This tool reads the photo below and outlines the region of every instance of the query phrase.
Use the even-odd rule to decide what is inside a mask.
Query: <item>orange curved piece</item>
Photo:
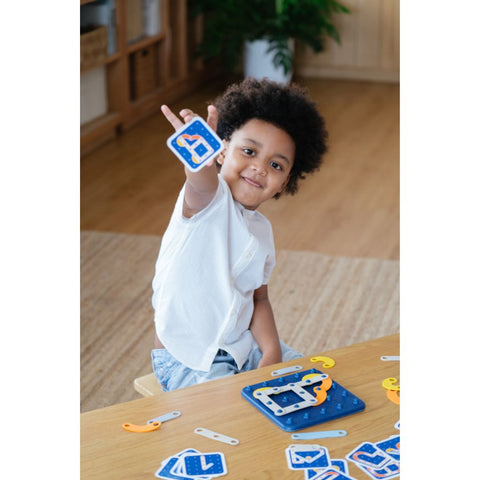
[[[396,390],[387,390],[386,393],[386,395],[389,400],[397,405],[400,405],[400,392]]]
[[[326,400],[327,396],[327,390],[319,386],[315,387],[314,387],[313,391],[315,392],[317,401],[316,403],[311,406],[316,406],[321,404]]]
[[[123,423],[122,428],[128,431],[136,433],[143,433],[150,432],[156,430],[161,427],[161,422],[153,422],[150,424],[143,425],[139,425],[128,423]]]
[[[324,402],[326,400],[327,396],[327,391],[331,388],[332,384],[332,380],[330,376],[329,376],[324,380],[323,380],[320,386],[317,386],[313,388],[313,390],[316,396],[317,402],[312,406],[317,406]]]
[[[321,389],[327,391],[331,388],[332,384],[332,379],[330,376],[323,380],[321,385],[320,386]]]

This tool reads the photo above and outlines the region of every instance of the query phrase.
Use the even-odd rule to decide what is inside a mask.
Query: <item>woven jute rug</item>
[[[161,237],[153,236],[84,231],[81,236],[81,412],[141,397],[133,388],[133,379],[151,372],[150,355],[154,336],[151,282]],[[335,257],[307,251],[281,251],[277,252],[277,263],[269,285],[269,292],[280,336],[284,342],[307,355],[314,354],[399,332],[399,261]]]

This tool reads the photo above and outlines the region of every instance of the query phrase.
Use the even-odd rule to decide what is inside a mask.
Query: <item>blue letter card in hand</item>
[[[223,150],[224,146],[222,141],[211,127],[200,117],[195,117],[167,139],[167,145],[173,152],[185,165],[192,172],[198,171],[205,166],[207,162],[217,156]]]

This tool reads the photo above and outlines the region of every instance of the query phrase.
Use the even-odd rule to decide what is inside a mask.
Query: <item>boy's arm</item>
[[[250,327],[251,332],[262,353],[262,358],[259,364],[259,368],[282,361],[282,353],[279,338],[274,319],[273,311],[268,296],[268,289],[267,285],[263,285],[254,291],[254,310]]]
[[[218,185],[218,179],[215,160],[211,160],[205,167],[195,173],[185,168],[186,179],[184,203],[183,208],[183,216],[189,218],[207,206],[213,198],[216,192]],[[161,109],[163,114],[176,130],[180,129],[184,124],[166,105],[162,105]],[[218,117],[216,109],[213,105],[208,106],[208,113],[207,124],[214,130],[216,130]],[[196,116],[190,109],[183,109],[180,114],[186,124]]]

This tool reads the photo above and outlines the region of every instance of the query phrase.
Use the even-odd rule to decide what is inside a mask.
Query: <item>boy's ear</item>
[[[228,147],[228,142],[224,140],[223,142],[224,144],[224,148],[219,154],[216,159],[216,162],[221,165],[223,165],[223,162],[225,157],[226,151]]]

